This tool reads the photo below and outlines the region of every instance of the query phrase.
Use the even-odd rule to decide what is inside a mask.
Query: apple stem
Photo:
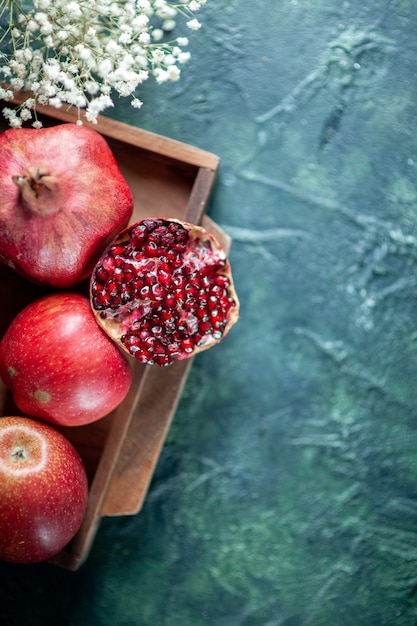
[[[25,449],[21,446],[17,446],[12,450],[11,455],[12,459],[17,462],[26,460],[27,459],[27,455]]]

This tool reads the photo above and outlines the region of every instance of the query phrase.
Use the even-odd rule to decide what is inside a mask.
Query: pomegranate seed
[[[227,290],[225,287],[215,284],[212,288],[210,294],[215,297],[220,298],[227,296]]]
[[[171,309],[175,307],[177,301],[174,295],[175,294],[170,293],[166,295],[164,302],[164,304],[167,309]]]
[[[117,256],[118,255],[123,255],[125,251],[125,246],[120,244],[116,245],[114,245],[109,249],[108,254],[113,257]]]
[[[195,313],[198,309],[199,308],[198,301],[196,298],[192,297],[187,297],[183,305],[185,310],[191,313]]]
[[[171,276],[168,270],[160,267],[157,274],[157,277],[160,284],[166,287],[168,287],[171,281]]]
[[[131,285],[132,293],[136,293],[135,294],[140,291],[140,290],[144,285],[143,286],[143,281],[139,278],[137,278],[133,280]]]
[[[110,297],[108,293],[104,291],[100,292],[96,292],[96,294],[94,297],[93,302],[94,308],[98,309],[102,309],[108,307],[110,303]]]
[[[102,262],[102,266],[107,273],[111,276],[113,273],[115,268],[114,261],[115,260],[110,257],[105,257]]]
[[[138,225],[131,229],[130,234],[132,240],[135,246],[141,246],[142,244],[146,239],[148,234],[148,230],[145,224],[141,223],[143,224],[138,224]]]
[[[127,290],[123,290],[120,294],[121,301],[125,303],[127,303],[130,301],[131,297],[131,295],[129,291]]]
[[[116,296],[118,292],[118,283],[114,280],[112,279],[108,281],[107,282],[105,286],[107,292],[112,296]]]
[[[176,253],[174,258],[172,259],[171,264],[174,269],[178,269],[182,267],[183,263],[182,256],[182,254],[178,253]]]
[[[196,297],[198,293],[198,288],[193,284],[189,282],[185,285],[184,289],[187,296],[188,297]]]
[[[225,324],[224,320],[222,319],[218,319],[220,320],[213,320],[213,327],[215,331],[219,331],[222,333],[224,332]]]
[[[189,236],[188,233],[186,229],[182,227],[180,227],[173,233],[176,241],[178,243],[186,244],[188,241]]]
[[[194,343],[192,339],[190,338],[184,338],[181,342],[181,347],[183,351],[188,353],[192,352]]]
[[[212,296],[209,296],[207,303],[208,308],[213,309],[218,306],[219,302],[217,297],[214,295],[210,295]]]
[[[153,257],[158,255],[159,253],[159,249],[157,245],[154,241],[149,241],[145,244],[144,249],[144,253],[146,256]]]
[[[103,266],[99,266],[96,271],[96,279],[104,283],[108,279],[109,275],[108,273]]]
[[[210,333],[212,330],[212,326],[210,322],[208,321],[202,320],[204,321],[201,321],[198,327],[199,332],[203,335],[206,334]]]
[[[163,309],[162,310],[160,316],[161,320],[165,323],[170,323],[174,321],[174,317],[171,311],[165,308]]]
[[[164,255],[163,258],[164,263],[165,263],[170,265],[172,262],[177,256],[176,252],[172,249],[168,249],[170,250],[166,250]]]
[[[110,304],[111,305],[109,305],[112,310],[116,310],[121,304],[122,302],[120,297],[116,296],[115,297],[111,297]]]
[[[201,320],[209,319],[208,318],[208,316],[206,308],[204,307],[199,306],[195,312],[196,316]]]
[[[158,365],[163,366],[171,364],[167,355],[159,354],[161,355],[155,355],[154,362]]]
[[[123,273],[123,280],[125,283],[129,283],[130,282],[135,278],[135,274],[133,270],[134,269],[127,268]]]
[[[164,288],[160,285],[158,284],[154,284],[151,289],[152,294],[153,298],[157,300],[161,300],[164,298],[165,292]]]
[[[140,251],[135,250],[131,250],[129,253],[129,258],[130,258],[135,261],[142,261],[143,259],[143,253]]]
[[[178,271],[174,274],[174,275],[172,279],[172,285],[177,288],[181,288],[185,287],[186,280],[184,276]]]
[[[223,297],[220,301],[220,306],[223,312],[223,313],[227,313],[230,309],[235,303],[235,301],[231,298],[227,297]]]
[[[168,231],[173,234],[176,235],[180,228],[182,228],[183,227],[179,226],[177,222],[169,222],[168,225]]]

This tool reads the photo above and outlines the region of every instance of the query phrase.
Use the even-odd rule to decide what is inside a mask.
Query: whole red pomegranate
[[[103,250],[116,233],[127,225],[133,210],[132,194],[105,139],[97,132],[87,127],[69,123],[41,129],[9,129],[0,134],[0,260],[34,282],[67,289],[88,276]]]
[[[20,410],[28,415],[56,424],[68,426],[76,426],[95,421],[113,410],[125,397],[131,385],[132,373],[128,360],[97,324],[87,298],[78,294],[59,292],[36,300],[23,309],[14,319],[0,342],[0,375],[4,382],[12,391],[14,402]]]
[[[78,531],[84,517],[88,495],[88,486],[86,474],[83,464],[77,452],[70,442],[60,433],[50,426],[31,419],[18,416],[0,417],[0,559],[16,563],[34,563],[50,558],[62,550]]]
[[[93,271],[91,281],[91,301],[98,323],[122,348],[142,363],[168,365],[177,360],[186,358],[219,342],[238,319],[239,303],[234,287],[229,263],[225,253],[214,237],[201,227],[174,219],[162,218],[149,218],[135,224],[121,232],[103,254]]]

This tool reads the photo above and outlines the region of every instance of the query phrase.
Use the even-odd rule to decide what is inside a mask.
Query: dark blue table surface
[[[140,95],[145,106],[137,111],[121,100],[111,112],[113,118],[210,150],[222,158],[208,213],[234,238],[230,256],[241,301],[241,320],[221,345],[196,357],[143,509],[137,516],[103,519],[88,561],[76,574],[45,564],[24,567],[1,564],[0,624],[7,626],[203,626],[409,626],[417,624],[417,12],[414,0],[208,0],[199,17],[204,27],[191,38],[192,58],[178,83],[158,86],[147,82]]]

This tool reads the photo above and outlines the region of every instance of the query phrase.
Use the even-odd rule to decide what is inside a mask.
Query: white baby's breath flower
[[[98,116],[101,112],[107,108],[114,106],[112,99],[106,95],[101,95],[91,100],[87,107],[86,112],[86,120],[93,123],[97,123]]]
[[[19,91],[23,89],[24,87],[24,83],[23,79],[17,77],[15,78],[11,78],[10,80],[10,84],[12,88],[16,91]]]
[[[10,100],[13,96],[13,94],[12,90],[6,89],[2,87],[0,87],[0,97],[1,99],[6,101]]]
[[[116,55],[120,53],[121,51],[121,47],[114,39],[110,39],[107,43],[105,47],[105,52],[109,55]]]
[[[50,80],[54,80],[58,79],[61,70],[60,69],[60,65],[58,61],[54,59],[50,59],[47,63],[44,64],[43,68],[43,72],[46,77]]]
[[[41,10],[47,10],[51,5],[51,0],[37,0],[36,3],[37,8]]]
[[[167,71],[159,67],[158,67],[154,69],[154,74],[157,84],[161,84],[168,81],[169,79],[169,75]]]
[[[168,20],[164,20],[162,24],[162,28],[165,32],[169,32],[175,29],[176,25],[176,21],[172,19],[166,19]]]
[[[53,25],[48,21],[43,22],[45,23],[40,24],[40,29],[39,27],[40,33],[44,36],[51,35],[53,31]]]
[[[67,30],[61,29],[63,30],[59,30],[56,34],[57,39],[62,42],[64,42],[70,35],[69,31]]]
[[[112,61],[108,58],[104,58],[100,63],[98,67],[98,72],[101,77],[106,78],[108,75],[113,69],[113,65]]]
[[[130,32],[126,31],[124,32],[122,32],[119,38],[119,43],[126,45],[130,44],[132,40],[132,35]]]
[[[141,32],[148,27],[149,22],[149,18],[145,13],[138,15],[132,20],[131,24],[134,31]]]
[[[201,24],[198,20],[194,18],[194,19],[188,21],[186,24],[189,29],[195,31],[201,28]]]
[[[159,64],[163,63],[165,58],[165,54],[164,51],[158,48],[152,51],[152,59],[154,63]]]
[[[57,97],[54,97],[49,99],[49,104],[54,107],[57,108],[61,108],[62,106],[62,101],[61,99]]]
[[[91,80],[87,81],[84,85],[86,92],[90,95],[94,95],[98,93],[100,89],[99,83],[95,81]]]
[[[182,51],[177,55],[178,61],[180,64],[184,64],[188,62],[189,61],[191,57],[191,53],[187,51],[186,52],[182,52]]]
[[[29,33],[34,33],[39,30],[39,26],[37,22],[33,19],[29,19],[26,26],[26,31]]]
[[[49,34],[44,37],[44,39],[45,47],[51,49],[54,47],[54,41],[53,37]]]
[[[138,39],[140,43],[144,45],[149,44],[150,40],[151,42],[151,37],[149,33],[147,32],[141,32]]]
[[[177,12],[174,8],[164,4],[157,9],[156,13],[157,17],[164,20],[173,18],[176,16]]]
[[[164,32],[162,28],[154,28],[152,32],[152,39],[156,42],[157,42],[162,40],[164,36]]]
[[[36,116],[37,104],[49,104],[58,107],[67,105],[86,110],[86,119],[94,123],[105,109],[113,106],[112,91],[123,97],[129,97],[132,107],[139,109],[143,104],[136,94],[138,87],[152,76],[158,84],[180,79],[179,66],[189,60],[191,54],[183,49],[189,44],[188,37],[181,36],[167,42],[167,33],[175,29],[179,19],[184,19],[190,31],[197,31],[202,25],[193,15],[205,4],[206,0],[35,0],[29,3],[19,0],[4,0],[2,4],[3,27],[0,26],[0,36],[4,49],[11,52],[0,51],[0,75],[9,87],[0,87],[0,98],[11,101],[14,91],[24,89],[32,92],[32,97],[15,109],[7,108],[3,113],[10,126],[17,127],[33,118],[32,127],[42,127]]]
[[[139,11],[149,15],[153,12],[151,4],[148,0],[137,0],[137,6]]]
[[[34,15],[34,20],[40,25],[49,23],[48,14],[44,12],[40,11],[37,11]]]
[[[170,81],[175,81],[179,80],[181,71],[180,70],[176,65],[171,65],[167,70],[167,71],[169,78]]]
[[[80,7],[78,2],[73,1],[65,5],[67,9],[65,9],[69,16],[71,16],[71,19],[76,19],[82,17],[82,11]]]

